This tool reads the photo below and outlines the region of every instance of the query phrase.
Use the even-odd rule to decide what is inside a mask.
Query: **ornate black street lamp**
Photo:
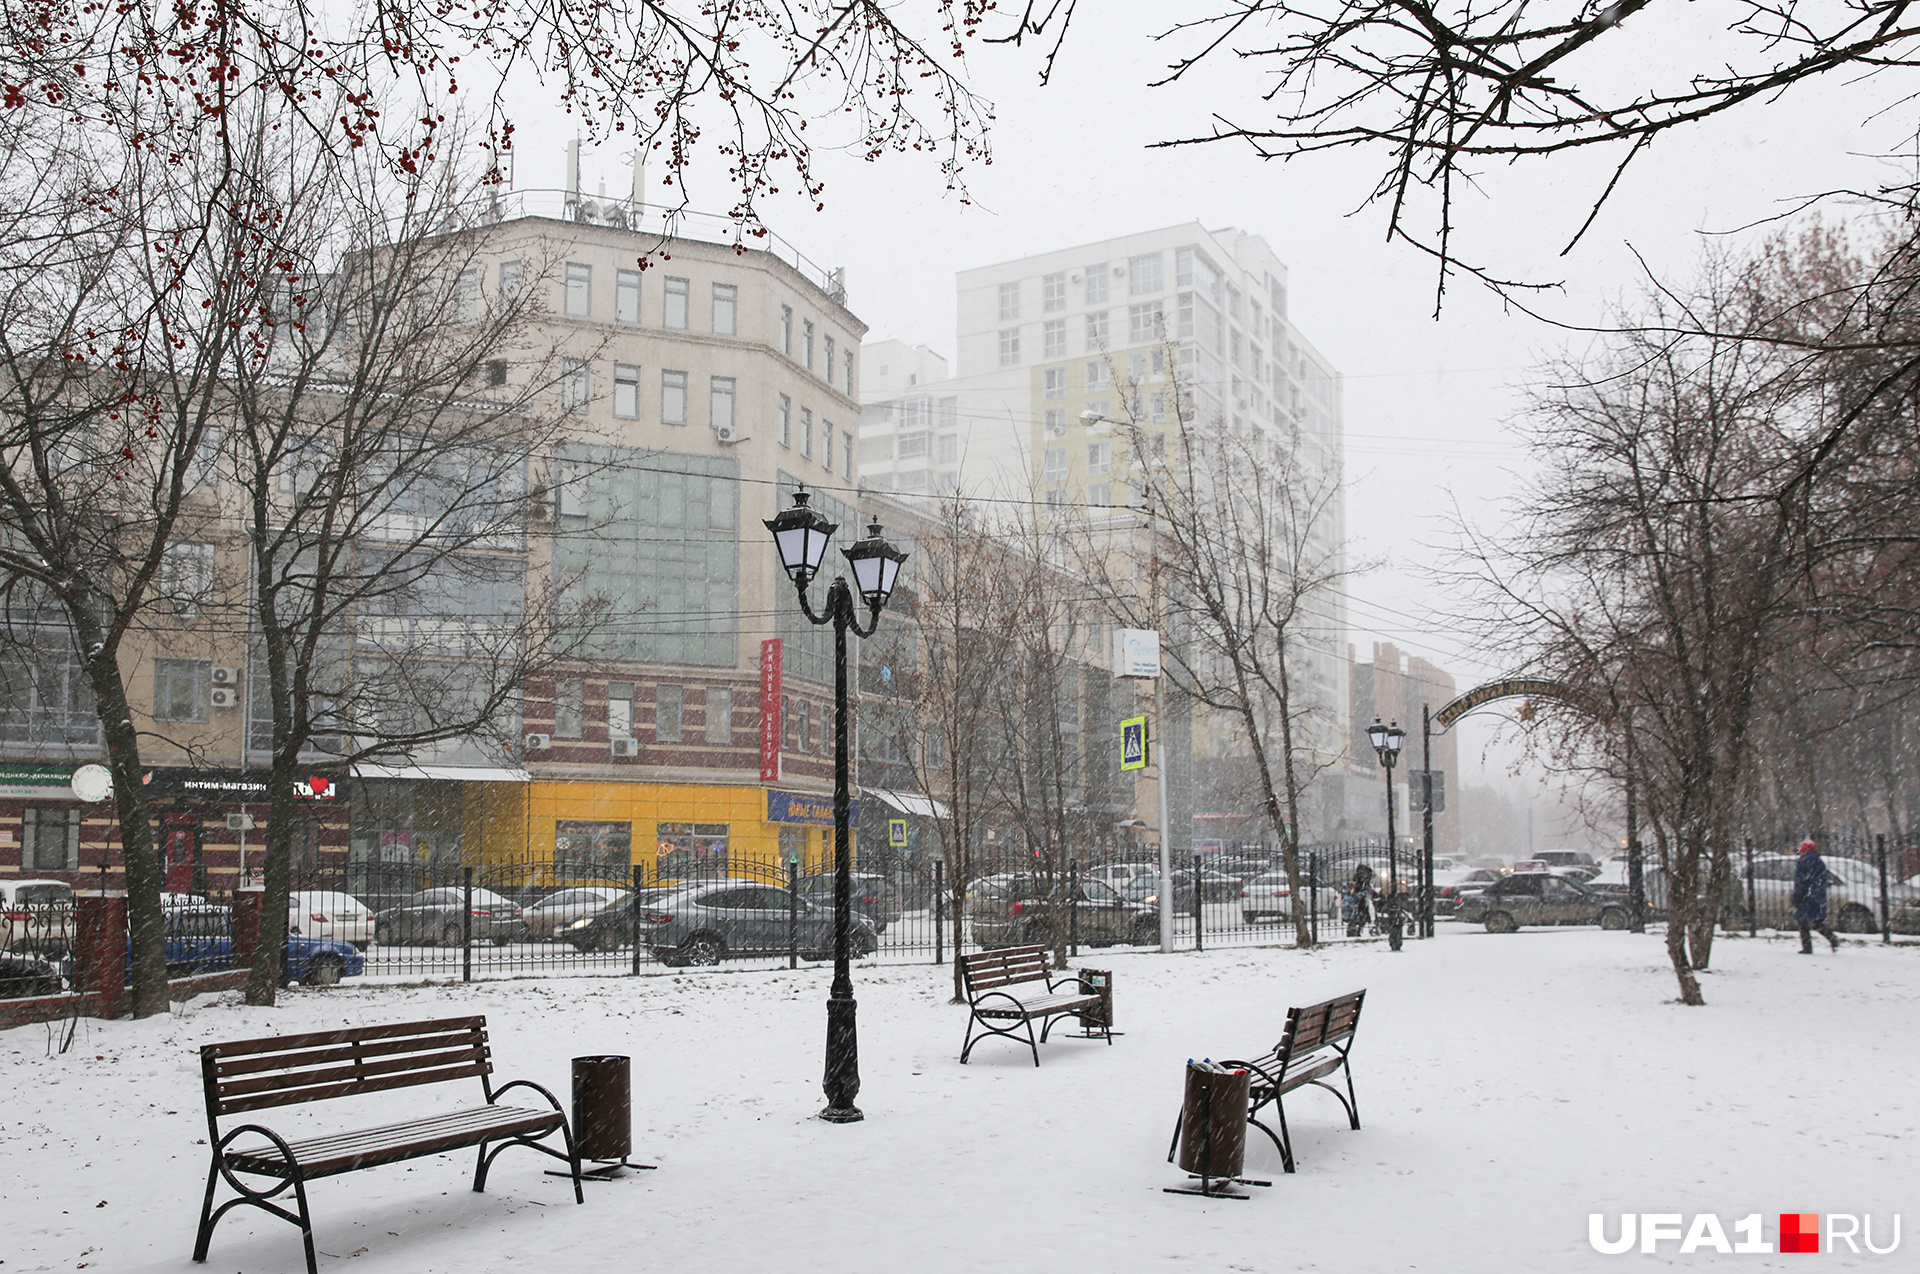
[[[856,1009],[849,968],[851,870],[847,631],[864,638],[873,635],[907,555],[883,538],[879,522],[870,523],[870,535],[843,551],[855,576],[852,590],[843,575],[835,578],[828,591],[823,612],[816,613],[808,600],[808,587],[821,567],[827,546],[838,527],[809,505],[810,495],[803,487],[795,493],[793,505],[764,523],[774,536],[783,567],[794,582],[803,614],[815,625],[832,624],[835,636],[835,782],[834,975],[828,1002],[826,1051],[823,1086],[828,1105],[819,1117],[830,1122],[849,1123],[864,1119],[854,1102],[859,1090]],[[865,628],[859,624],[854,588],[863,600],[870,617]]]
[[[1401,945],[1401,919],[1397,880],[1397,847],[1393,793],[1393,769],[1399,757],[1405,733],[1395,722],[1384,726],[1378,717],[1368,730],[1369,741],[1375,748],[1377,756],[1386,776],[1387,836],[1389,855],[1388,911],[1389,941],[1393,950],[1398,951]]]

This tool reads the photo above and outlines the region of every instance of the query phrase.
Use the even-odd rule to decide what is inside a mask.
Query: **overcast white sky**
[[[1291,318],[1344,374],[1350,525],[1356,554],[1385,563],[1353,584],[1352,636],[1364,659],[1373,640],[1389,640],[1450,667],[1463,687],[1503,670],[1472,652],[1443,619],[1450,601],[1426,575],[1451,541],[1447,518],[1458,507],[1480,522],[1498,524],[1500,502],[1528,461],[1506,431],[1536,355],[1570,339],[1460,281],[1434,320],[1434,274],[1426,257],[1385,242],[1382,212],[1360,207],[1382,161],[1378,154],[1329,155],[1286,164],[1258,162],[1243,145],[1149,150],[1151,141],[1206,132],[1211,110],[1257,120],[1252,72],[1223,64],[1194,85],[1147,89],[1170,49],[1149,39],[1173,13],[1199,7],[1086,0],[1052,86],[1036,87],[1037,51],[980,47],[968,63],[972,85],[996,104],[993,165],[968,172],[972,206],[948,194],[932,162],[913,156],[869,164],[844,155],[823,155],[826,211],[795,202],[770,211],[771,226],[822,265],[847,267],[852,308],[881,336],[923,343],[952,356],[955,271],[1089,240],[1197,219],[1211,227],[1238,226],[1265,236],[1291,268]],[[1824,189],[1875,185],[1890,174],[1875,154],[1896,150],[1913,131],[1911,106],[1864,125],[1863,102],[1892,100],[1891,86],[1834,84],[1663,139],[1639,160],[1572,257],[1557,256],[1606,177],[1598,155],[1503,171],[1462,201],[1463,245],[1509,276],[1568,284],[1537,303],[1568,323],[1601,319],[1607,302],[1638,287],[1637,251],[1655,271],[1684,275],[1707,233],[1733,231]],[[1596,73],[1647,79],[1688,59],[1712,60],[1725,46],[1700,6],[1668,18],[1641,18]],[[522,111],[518,185],[559,187],[570,121],[530,106]],[[1462,725],[1466,781],[1504,772],[1517,752],[1494,738],[1498,717]],[[626,154],[611,148],[587,153],[584,185],[626,189]],[[709,178],[712,197],[698,206],[719,207],[724,190]]]

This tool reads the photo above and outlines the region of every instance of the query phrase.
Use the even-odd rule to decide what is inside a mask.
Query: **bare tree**
[[[520,290],[484,299],[478,282],[498,245],[458,224],[470,193],[452,162],[431,163],[409,178],[308,145],[285,154],[263,140],[253,198],[235,204],[205,261],[234,263],[246,279],[266,337],[230,352],[219,394],[251,572],[248,596],[257,643],[255,692],[269,703],[270,739],[254,741],[269,755],[264,912],[248,1000],[271,1004],[279,978],[300,783],[319,758],[343,769],[361,761],[416,762],[451,744],[496,762],[517,753],[518,694],[527,677],[577,653],[599,608],[542,568],[532,508],[558,446],[585,426],[562,402],[560,351],[535,344],[527,321],[539,313],[546,269],[524,259]],[[489,385],[488,364],[512,352],[514,374]]]
[[[1147,387],[1127,383],[1126,434],[1148,540],[1148,590],[1143,594],[1133,568],[1140,552],[1131,511],[1116,545],[1112,523],[1086,522],[1078,539],[1080,562],[1107,606],[1127,626],[1163,629],[1162,663],[1176,688],[1199,704],[1227,717],[1248,749],[1255,792],[1291,879],[1296,945],[1311,946],[1309,900],[1300,854],[1302,813],[1307,787],[1340,753],[1322,737],[1330,727],[1327,697],[1311,689],[1328,652],[1315,652],[1311,633],[1329,627],[1335,590],[1348,573],[1338,523],[1339,478],[1308,438],[1237,431],[1220,420],[1196,421],[1191,397],[1172,383],[1162,398],[1170,427],[1157,445],[1140,410]]]

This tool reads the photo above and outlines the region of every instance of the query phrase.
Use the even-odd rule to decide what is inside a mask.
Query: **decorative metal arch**
[[[1491,702],[1508,698],[1549,699],[1565,703],[1600,720],[1610,719],[1612,714],[1597,700],[1560,682],[1545,679],[1512,678],[1482,684],[1457,697],[1432,715],[1432,724],[1443,732],[1461,717]],[[1523,718],[1530,719],[1531,713],[1523,709]]]

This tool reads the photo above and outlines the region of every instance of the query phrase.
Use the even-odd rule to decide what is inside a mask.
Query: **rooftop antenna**
[[[577,136],[567,142],[566,163],[566,179],[564,204],[569,214],[578,206],[580,195],[580,141]]]

